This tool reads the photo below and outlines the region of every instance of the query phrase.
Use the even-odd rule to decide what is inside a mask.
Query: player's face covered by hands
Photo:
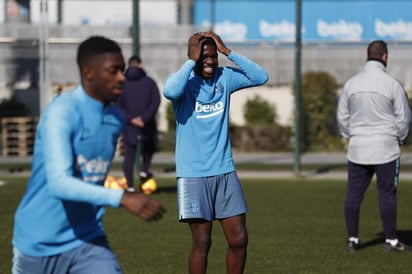
[[[196,62],[195,73],[200,76],[202,76],[206,79],[211,79],[215,72],[215,70],[218,66],[218,55],[216,43],[213,37],[208,36],[206,31],[206,33],[198,33],[191,36],[188,43],[188,57]]]

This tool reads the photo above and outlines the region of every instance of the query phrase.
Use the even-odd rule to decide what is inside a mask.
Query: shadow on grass
[[[406,244],[411,245],[412,245],[412,230],[401,230],[396,232],[400,241]]]
[[[345,164],[332,164],[330,165],[324,165],[326,166],[320,165],[306,165],[300,177],[305,178],[309,178],[330,173],[339,172],[347,172],[347,165]]]
[[[346,171],[347,165],[348,164],[334,164],[332,165],[328,165],[321,167],[320,167],[313,173],[317,174],[321,174],[330,172],[338,170],[345,171]]]
[[[162,187],[158,187],[158,188],[156,192],[157,193],[176,193],[177,191],[177,187],[175,186],[164,186]]]
[[[359,249],[362,249],[378,245],[384,244],[385,242],[384,232],[380,232],[378,233],[377,233],[375,238],[369,241],[360,244]],[[398,230],[397,233],[399,241],[403,243],[408,245],[412,245],[412,230]]]

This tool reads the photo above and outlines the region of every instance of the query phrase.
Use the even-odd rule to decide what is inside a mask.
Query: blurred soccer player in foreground
[[[164,209],[158,202],[142,194],[104,188],[103,184],[111,165],[118,139],[124,125],[125,119],[119,110],[112,103],[122,92],[125,65],[121,50],[117,43],[104,37],[94,36],[82,42],[78,47],[77,60],[80,72],[81,83],[72,91],[57,97],[48,106],[42,115],[37,129],[32,168],[32,175],[28,183],[26,192],[16,212],[13,239],[13,274],[92,273],[106,274],[121,273],[121,269],[115,256],[109,246],[103,227],[102,219],[105,211],[104,206],[122,207],[131,213],[147,221],[157,220],[162,217]]]
[[[348,236],[346,250],[351,253],[360,247],[359,234],[359,218],[361,202],[374,174],[376,174],[379,197],[379,207],[384,230],[385,242],[384,247],[386,251],[411,251],[411,248],[402,243],[398,240],[396,232],[397,210],[397,189],[399,178],[400,154],[400,145],[407,138],[411,119],[411,115],[407,95],[401,84],[386,73],[388,54],[387,44],[382,40],[371,42],[367,49],[367,61],[363,70],[353,77],[345,84],[338,104],[337,115],[338,124],[342,134],[345,138],[349,138],[349,144],[347,156],[348,160],[348,176],[347,191],[344,206],[345,219]]]
[[[244,88],[263,85],[268,79],[268,75],[262,68],[252,61],[226,47],[218,35],[212,32],[205,32],[192,35],[188,42],[188,59],[178,71],[170,75],[164,84],[164,96],[172,101],[177,124],[176,129],[176,164],[179,213],[179,220],[188,223],[191,230],[193,243],[189,259],[189,273],[206,273],[208,252],[211,246],[211,237],[213,221],[218,220],[221,224],[228,243],[226,261],[227,273],[243,273],[245,265],[248,239],[245,216],[247,208],[241,186],[234,165],[229,137],[229,119],[230,97],[232,93]],[[238,67],[218,67],[218,51],[224,55]]]

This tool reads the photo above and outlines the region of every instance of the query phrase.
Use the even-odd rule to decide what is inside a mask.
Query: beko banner
[[[336,0],[332,1],[318,0],[302,0],[302,40],[309,41],[367,41],[376,39],[412,41],[412,1],[402,0]],[[225,40],[239,41],[256,40],[275,40],[288,42],[295,41],[295,16],[296,8],[295,0],[246,0],[242,1],[224,0],[201,0],[194,3],[194,21],[196,26],[209,27],[213,25],[213,29]]]

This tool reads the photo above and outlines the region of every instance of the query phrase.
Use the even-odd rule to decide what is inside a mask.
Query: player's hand
[[[142,128],[143,128],[145,124],[143,120],[140,116],[136,117],[131,120],[131,123],[137,127]]]
[[[122,197],[121,202],[121,206],[133,214],[136,215],[146,221],[157,221],[162,217],[165,212],[165,208],[161,204],[155,200],[141,193],[137,193],[125,192]]]
[[[205,32],[201,33],[206,37],[209,37],[213,39],[215,41],[218,52],[219,52],[227,56],[231,53],[231,50],[227,47],[226,46],[222,40],[221,40],[220,36],[213,32],[209,31],[210,32]]]
[[[202,44],[205,38],[205,36],[204,35],[200,33],[196,33],[189,38],[188,43],[188,58],[196,62],[198,61],[201,55],[202,49]]]

